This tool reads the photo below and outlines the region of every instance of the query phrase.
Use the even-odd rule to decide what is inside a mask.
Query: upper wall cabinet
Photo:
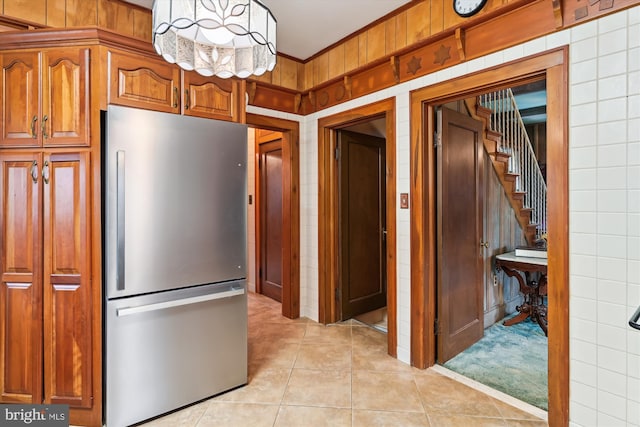
[[[109,103],[166,112],[231,121],[241,121],[244,109],[240,105],[241,83],[232,79],[226,80],[213,77],[205,77],[193,72],[184,72],[178,67],[162,60],[121,52],[110,51],[108,60],[109,64]]]
[[[89,48],[63,48],[41,51],[3,52],[0,56],[2,67],[2,85],[4,92],[0,106],[0,114],[2,130],[0,146],[11,147],[74,146],[88,146],[90,122],[89,105],[89,72],[90,52]]]
[[[183,112],[185,115],[239,122],[243,111],[240,99],[245,100],[240,96],[243,92],[239,81],[234,79],[224,79],[213,77],[205,77],[194,72],[183,72]]]
[[[180,95],[179,91],[180,75],[180,69],[162,60],[154,60],[144,56],[115,52],[109,52],[109,103],[152,110],[174,113],[180,113]]]

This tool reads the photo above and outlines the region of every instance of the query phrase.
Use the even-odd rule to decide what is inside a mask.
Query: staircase
[[[528,244],[533,245],[536,240],[547,233],[546,209],[547,187],[517,107],[512,91],[505,89],[465,100],[472,117],[484,123],[484,145],[491,158],[500,181],[505,189],[510,203],[522,228]]]

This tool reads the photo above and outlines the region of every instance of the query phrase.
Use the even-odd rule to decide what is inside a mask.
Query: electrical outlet
[[[494,274],[493,277],[493,284],[494,286],[498,286],[498,278],[496,274]]]

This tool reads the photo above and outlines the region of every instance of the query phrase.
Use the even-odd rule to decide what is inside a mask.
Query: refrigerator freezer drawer
[[[106,301],[106,423],[107,427],[118,427],[131,425],[247,383],[247,311],[246,286],[243,280],[128,298]]]

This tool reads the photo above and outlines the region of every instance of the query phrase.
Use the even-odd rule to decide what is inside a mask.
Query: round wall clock
[[[479,12],[483,8],[487,1],[488,0],[453,0],[453,6],[454,10],[459,16],[464,17],[469,17]]]

